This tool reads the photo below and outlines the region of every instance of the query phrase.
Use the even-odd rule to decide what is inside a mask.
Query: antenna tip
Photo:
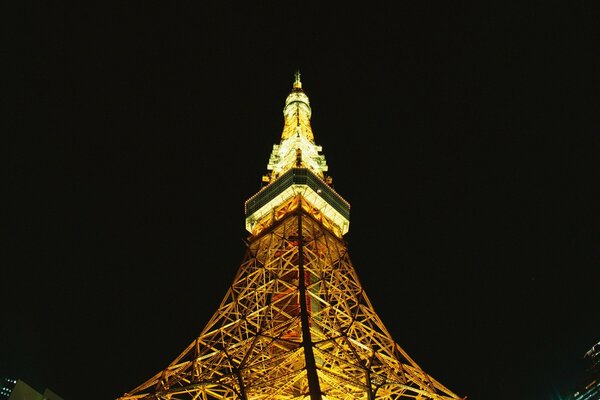
[[[294,89],[300,89],[302,88],[302,84],[300,78],[300,72],[298,68],[295,73],[295,78],[293,86]]]

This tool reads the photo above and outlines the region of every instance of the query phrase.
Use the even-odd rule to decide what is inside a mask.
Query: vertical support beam
[[[307,304],[307,289],[305,279],[305,275],[303,253],[303,244],[304,240],[302,232],[302,208],[301,203],[297,210],[298,228],[298,238],[299,242],[298,249],[298,255],[299,259],[298,264],[299,281],[300,313],[305,360],[309,390],[311,400],[321,400],[321,391],[318,377],[317,370],[312,344],[309,321],[309,314]]]
[[[367,394],[368,396],[368,400],[375,400],[375,396],[372,388],[372,384],[371,380],[370,371],[367,369],[365,373],[366,375],[366,382],[368,390]]]
[[[244,381],[240,371],[239,368],[235,368],[235,373],[238,380],[240,389],[239,393],[241,400],[247,400],[247,396],[246,394]]]

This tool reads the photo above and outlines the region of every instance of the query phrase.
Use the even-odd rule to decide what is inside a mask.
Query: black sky
[[[258,190],[273,143],[279,142],[283,121],[282,108],[298,68],[313,109],[312,125],[317,144],[322,145],[335,188],[352,205],[350,231],[346,237],[357,272],[374,307],[398,343],[428,372],[455,392],[472,400],[553,399],[573,386],[584,369],[583,354],[600,339],[597,272],[600,253],[598,206],[598,7],[591,2],[543,3],[400,2],[328,5],[297,2],[257,2],[217,5],[204,2],[110,2],[65,4],[26,1],[2,3],[3,51],[3,215],[0,374],[21,379],[42,391],[46,386],[66,399],[109,400],[135,387],[164,367],[185,348],[214,313],[241,262],[245,239],[243,202]]]

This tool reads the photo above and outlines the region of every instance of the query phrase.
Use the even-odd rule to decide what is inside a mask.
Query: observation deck
[[[338,226],[342,235],[349,231],[350,204],[326,183],[308,168],[291,168],[268,185],[263,188],[249,199],[245,203],[246,228],[249,232],[253,231],[255,224],[269,214],[277,207],[296,195],[300,194],[314,207],[333,223]]]

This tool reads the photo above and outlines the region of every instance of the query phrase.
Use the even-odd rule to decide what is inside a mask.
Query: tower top
[[[287,139],[294,136],[304,138],[311,143],[314,143],[314,137],[310,122],[312,112],[309,99],[302,87],[299,69],[295,74],[292,89],[286,99],[283,111],[284,117],[284,125],[282,133],[282,142]]]
[[[274,210],[281,206],[300,193],[327,219],[336,235],[340,237],[348,231],[350,205],[332,188],[332,178],[325,174],[328,170],[325,156],[321,154],[322,147],[316,144],[310,122],[311,114],[310,102],[302,87],[299,69],[295,73],[291,92],[287,96],[283,110],[284,124],[280,144],[274,144],[267,166],[268,173],[261,178],[266,185],[245,203],[246,227],[254,236],[272,222],[270,218]]]
[[[269,172],[269,181],[276,179],[291,168],[300,167],[308,168],[320,178],[325,179],[325,173],[328,168],[324,156],[320,154],[322,147],[315,144],[311,121],[312,112],[309,99],[302,87],[299,69],[294,74],[292,89],[286,98],[283,110],[284,122],[280,144],[275,144],[267,166]]]
[[[294,89],[300,89],[302,88],[302,84],[300,78],[300,72],[298,69],[295,74],[295,80],[293,86]]]

